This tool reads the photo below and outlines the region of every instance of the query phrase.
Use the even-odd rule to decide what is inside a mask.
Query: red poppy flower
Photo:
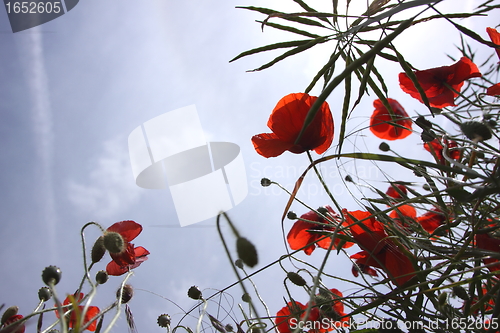
[[[500,83],[498,83],[488,88],[486,94],[492,96],[500,96]]]
[[[497,45],[496,52],[499,58],[500,58],[500,33],[495,29],[488,27],[487,26],[486,30],[492,42]]]
[[[318,308],[312,308],[306,321],[304,319],[307,306],[295,301],[286,303],[288,304],[276,313],[275,323],[279,332],[282,333],[292,333],[299,325],[303,327],[305,331],[309,327],[315,327],[318,325],[314,323],[319,319],[319,312]],[[315,329],[310,329],[309,332],[315,332]]]
[[[321,290],[312,303],[313,309],[319,309],[319,321],[323,324],[318,331],[320,332],[325,332],[345,326],[350,321],[349,317],[344,311],[344,305],[342,301],[343,295],[339,290],[334,288],[329,290]]]
[[[442,211],[439,208],[435,208],[431,210],[422,215],[417,218],[417,222],[423,227],[423,229],[432,234],[435,230],[437,228],[443,224],[446,218],[446,217]]]
[[[110,275],[115,276],[119,276],[124,274],[130,270],[136,268],[141,264],[148,259],[147,256],[151,253],[142,246],[133,248],[133,244],[129,244],[128,247],[127,253],[134,253],[130,258],[134,258],[132,263],[127,263],[124,265],[120,265],[114,260],[109,263],[106,268],[106,272]]]
[[[411,261],[401,249],[401,248],[390,239],[385,231],[384,226],[372,216],[369,212],[358,211],[348,212],[345,208],[343,212],[346,219],[349,223],[352,236],[363,251],[351,256],[351,259],[355,259],[358,266],[362,271],[371,275],[376,276],[376,272],[371,267],[383,269],[393,280],[395,284],[402,285],[408,281],[416,274]],[[353,274],[357,277],[358,273],[356,266],[353,270]]]
[[[493,237],[486,233],[475,234],[476,247],[482,249],[496,253],[500,253],[500,239]],[[491,265],[489,264],[498,263],[500,260],[493,258],[487,257],[483,259],[484,265],[490,265],[488,268],[491,272],[498,271],[500,270],[500,263],[495,265]],[[500,273],[496,276],[500,278]]]
[[[319,154],[323,154],[330,146],[333,140],[334,128],[333,118],[330,110],[328,104],[324,102],[309,125],[301,136],[299,141],[295,143],[303,126],[306,117],[311,107],[317,98],[304,93],[292,93],[282,98],[273,110],[267,124],[273,133],[265,133],[256,135],[252,137],[252,142],[257,153],[267,158],[279,156],[287,150],[293,153],[299,154],[309,150],[313,150]]]
[[[105,233],[105,242],[107,237],[111,236],[109,234],[116,233],[120,235],[123,240],[121,251],[117,252],[110,252],[112,259],[120,266],[131,265],[135,263],[134,246],[130,247],[130,242],[138,236],[142,231],[142,226],[134,221],[128,220],[115,223],[108,228]]]
[[[482,75],[479,71],[478,67],[468,58],[462,57],[458,62],[452,65],[439,67],[415,72],[416,77],[427,97],[431,107],[440,108],[451,106],[455,106],[454,100],[458,95],[455,91],[460,92],[465,80],[476,77],[480,77]],[[399,81],[401,89],[423,103],[422,97],[406,73],[399,73]],[[449,87],[453,89],[452,91]]]
[[[3,325],[0,325],[0,328],[4,328],[22,319],[23,317],[22,315],[18,314],[16,314],[4,320]],[[9,333],[24,333],[25,331],[25,326],[26,325],[23,324],[19,325],[13,326],[7,330],[2,329],[2,332]]]
[[[89,306],[83,320],[82,326],[83,326],[90,322],[94,317],[100,313],[100,309],[95,306]],[[78,317],[73,308],[73,310],[70,315],[69,320],[69,327],[72,328],[76,327],[77,323]],[[97,322],[96,318],[87,328],[87,330],[92,331],[96,331]],[[63,306],[73,304],[69,296],[63,301]],[[84,294],[80,292],[78,299],[74,298],[76,303],[80,303],[84,296]],[[85,306],[78,306],[78,310],[81,316],[81,314]],[[57,310],[55,313],[58,319],[59,317],[59,313]]]
[[[416,219],[416,210],[413,206],[409,204],[405,204],[394,208],[389,215],[390,218],[396,223],[404,229],[407,229],[408,225],[407,221],[408,222],[411,222],[410,223]]]
[[[386,195],[392,198],[397,199],[403,199],[407,194],[407,189],[405,185],[396,183],[391,183],[391,185],[386,192]]]
[[[379,138],[387,140],[396,140],[405,138],[411,134],[412,122],[408,117],[408,115],[402,106],[395,99],[388,98],[387,100],[392,109],[394,116],[392,116],[386,107],[385,107],[380,99],[375,100],[373,104],[375,109],[370,119],[370,129],[373,134]]]
[[[287,240],[291,249],[295,251],[304,247],[304,252],[309,255],[318,247],[325,249],[329,248],[331,244],[331,238],[324,235],[318,232],[325,231],[334,232],[336,225],[320,216],[313,211],[311,211],[299,217],[302,219],[327,224],[331,224],[331,226],[321,225],[300,220],[296,221],[290,230],[287,236]],[[339,224],[343,223],[340,218],[333,210],[330,206],[324,206],[329,213],[325,213],[329,218]],[[343,246],[343,248],[348,248],[354,244],[347,242]],[[340,239],[336,238],[335,241],[335,247],[339,245]],[[339,232],[337,233],[344,234],[343,232]]]
[[[445,164],[447,162],[443,156],[443,145],[439,139],[434,139],[433,141],[424,143],[424,148],[428,151],[435,156],[436,160],[441,164]],[[460,151],[456,149],[452,149],[458,146],[455,141],[451,140],[443,139],[444,143],[447,147],[448,156],[453,159],[456,160],[460,159]]]

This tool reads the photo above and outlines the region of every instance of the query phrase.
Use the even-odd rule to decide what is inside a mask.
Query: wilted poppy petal
[[[488,88],[486,94],[492,96],[500,96],[500,83],[498,83]]]
[[[4,329],[0,330],[3,332],[10,333],[24,333],[25,331],[25,325],[23,324],[18,325],[20,326],[14,326],[8,329],[8,330]],[[3,326],[5,327],[10,325],[24,318],[21,314],[17,314],[8,318],[3,322]]]
[[[134,221],[128,220],[124,221],[123,221],[115,223],[107,229],[107,231],[120,233],[119,234],[126,240],[124,241],[129,242],[136,238],[141,232],[142,230],[142,226]]]

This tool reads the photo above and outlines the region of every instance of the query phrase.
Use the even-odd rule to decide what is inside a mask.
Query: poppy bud
[[[243,261],[241,259],[237,259],[236,261],[235,259],[235,266],[241,269],[243,269],[244,265],[243,267]]]
[[[431,191],[431,189],[430,185],[429,185],[426,183],[422,185],[422,188],[427,191]]]
[[[107,282],[109,277],[108,273],[106,271],[102,270],[101,270],[96,273],[96,282],[99,284],[103,284]]]
[[[121,301],[122,299],[122,304],[126,304],[127,303],[132,299],[133,295],[133,288],[131,285],[127,284],[123,286],[123,291]],[[121,289],[120,287],[117,291],[116,296],[118,298],[120,297],[120,293]]]
[[[163,327],[165,328],[170,326],[171,322],[171,317],[167,314],[163,314],[159,316],[157,320],[157,324],[161,327]]]
[[[125,242],[123,238],[119,233],[115,232],[105,232],[107,233],[103,236],[104,240],[103,243],[105,248],[111,253],[122,253],[125,249]]]
[[[234,332],[234,329],[232,325],[230,324],[226,324],[224,328],[225,328],[225,331],[230,332]]]
[[[466,289],[461,286],[455,286],[452,288],[454,295],[465,301],[468,301],[470,298],[466,290]]]
[[[324,207],[320,207],[317,209],[318,213],[319,213],[323,215],[327,215],[328,214],[328,210]]]
[[[266,187],[270,186],[272,182],[267,178],[262,178],[261,181],[261,186]]]
[[[48,266],[43,270],[42,275],[42,279],[45,284],[49,286],[54,285],[55,285],[60,281],[62,272],[61,272],[60,268],[59,268],[55,266]]]
[[[438,301],[440,306],[443,306],[447,304],[447,300],[448,296],[446,292],[444,292],[438,295]]]
[[[350,175],[346,175],[345,177],[345,181],[348,182],[354,182],[351,176]]]
[[[258,262],[258,257],[256,249],[254,245],[247,239],[243,237],[239,237],[236,244],[238,256],[244,263],[250,267],[254,267]]]
[[[421,140],[424,142],[432,142],[435,138],[436,140],[436,135],[434,131],[428,130],[424,130],[421,135]]]
[[[484,124],[480,122],[474,121],[468,121],[460,125],[461,130],[468,139],[478,142],[490,139],[492,136],[490,129]]]
[[[6,321],[13,316],[14,316],[18,313],[18,309],[19,310],[17,306],[12,306],[8,308],[7,308],[5,312],[3,314],[1,318],[0,324],[4,325]]]
[[[426,117],[420,116],[415,120],[415,122],[418,126],[424,130],[428,130],[432,128],[433,124],[428,120],[424,118]]]
[[[189,297],[196,300],[202,299],[202,293],[200,289],[196,286],[191,286],[188,291],[188,297]]]
[[[292,272],[288,272],[287,275],[288,279],[293,283],[298,286],[304,286],[307,284],[303,277],[298,274],[299,273]]]
[[[38,294],[39,300],[46,302],[47,301],[52,297],[52,294],[49,288],[45,287],[43,287],[38,290]]]
[[[93,246],[91,251],[91,255],[92,263],[96,263],[100,261],[104,255],[106,251],[106,249],[104,245],[104,237],[100,236],[96,241]]]
[[[296,220],[297,218],[297,216],[295,212],[291,211],[290,210],[287,214],[287,218],[291,220]]]
[[[379,149],[382,151],[386,152],[390,150],[390,146],[385,142],[382,142],[381,144],[380,142]]]
[[[242,300],[247,303],[250,303],[251,301],[251,296],[247,293],[246,293],[242,295]]]

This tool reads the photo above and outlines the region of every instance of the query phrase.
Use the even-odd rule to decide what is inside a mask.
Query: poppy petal
[[[126,240],[124,241],[129,242],[136,238],[142,231],[142,226],[134,221],[130,220],[125,220],[127,221],[123,221],[115,223],[107,229],[107,231],[120,233],[119,234]]]
[[[251,140],[257,153],[267,158],[272,157],[276,157],[280,155],[294,146],[293,143],[282,141],[277,135],[273,133],[264,133],[253,136]]]
[[[486,94],[492,96],[500,96],[500,83],[498,83],[488,88]]]

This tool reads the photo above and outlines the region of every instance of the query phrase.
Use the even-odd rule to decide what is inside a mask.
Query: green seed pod
[[[444,293],[439,294],[438,298],[438,302],[440,306],[443,306],[447,304],[448,294],[446,292],[442,292]]]
[[[52,294],[49,288],[45,287],[43,287],[38,290],[38,294],[39,300],[46,302],[47,301],[52,297]]]
[[[5,312],[3,314],[1,318],[0,323],[2,325],[10,318],[18,313],[18,309],[19,310],[17,306],[12,306],[8,308],[7,308]]]
[[[106,233],[103,237],[105,238],[104,239],[103,243],[105,248],[111,253],[122,253],[125,249],[125,242],[123,238],[119,233],[113,232],[106,232]]]
[[[379,145],[379,149],[384,152],[390,151],[390,147],[389,144],[385,143],[387,142],[383,142]]]
[[[490,139],[492,136],[490,129],[483,123],[475,121],[468,121],[460,125],[461,130],[468,139],[478,142]]]
[[[225,327],[224,326],[226,332],[234,332],[234,329],[232,325],[230,324],[226,324]]]
[[[250,303],[251,301],[251,296],[247,293],[246,293],[242,295],[242,301],[247,302],[245,303]]]
[[[296,220],[298,218],[295,212],[291,211],[290,210],[287,214],[287,218],[291,220]]]
[[[202,293],[198,286],[191,286],[189,289],[187,294],[188,296],[189,297],[196,300],[202,299]]]
[[[96,263],[100,261],[103,257],[106,251],[106,249],[104,245],[104,237],[100,236],[96,241],[93,246],[91,251],[91,255],[92,263]]]
[[[241,259],[237,259],[236,261],[235,259],[235,266],[241,269],[243,269],[244,265],[243,266],[243,261]]]
[[[266,187],[270,186],[272,182],[267,178],[262,178],[261,181],[261,186]]]
[[[454,295],[465,301],[468,301],[470,298],[468,293],[465,288],[464,288],[461,286],[455,286],[452,288]]]
[[[171,317],[167,314],[163,314],[159,316],[157,320],[157,324],[161,327],[165,328],[170,326],[171,322]]]
[[[54,285],[58,285],[56,284],[60,281],[62,272],[61,272],[60,268],[59,268],[55,266],[48,266],[43,270],[42,275],[42,279],[45,284],[49,286]]]
[[[103,270],[101,270],[96,273],[96,282],[99,284],[103,284],[107,282],[109,278],[109,276],[107,272]]]
[[[128,284],[125,284],[123,288],[122,299],[121,297],[122,303],[122,304],[126,304],[127,303],[132,299],[134,291],[132,286]],[[117,291],[116,296],[118,299],[120,296],[120,292],[121,288],[120,287]]]
[[[288,279],[293,283],[298,286],[303,286],[307,285],[307,283],[304,278],[297,273],[293,272],[288,272],[287,275]]]
[[[250,267],[254,267],[258,262],[258,255],[255,246],[247,239],[243,237],[239,237],[236,244],[238,256],[246,265]]]

